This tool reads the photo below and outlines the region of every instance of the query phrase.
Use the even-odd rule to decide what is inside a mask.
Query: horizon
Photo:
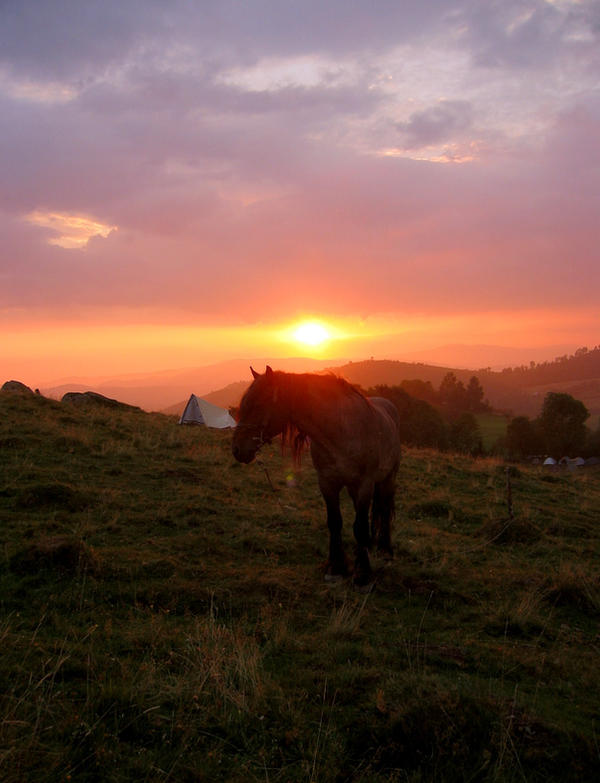
[[[200,7],[185,3],[125,5],[115,0],[24,0],[17,13],[0,7],[0,103],[3,185],[0,203],[0,365],[4,374],[38,388],[62,377],[98,378],[200,366],[244,356],[404,360],[408,356],[440,355],[444,346],[458,346],[448,364],[477,355],[475,347],[491,346],[489,367],[557,356],[598,342],[600,164],[600,36],[595,3],[588,0],[524,0],[518,3],[435,2],[427,4],[328,0],[295,5],[250,0],[245,15],[230,4],[209,0]]]
[[[219,387],[249,379],[238,376],[236,372],[249,374],[251,365],[255,365],[257,370],[263,370],[263,365],[270,364],[276,369],[292,367],[291,372],[310,372],[364,362],[396,362],[406,364],[422,365],[476,373],[485,370],[500,372],[505,369],[553,361],[564,355],[572,355],[580,346],[557,346],[547,349],[523,349],[478,345],[449,345],[397,357],[380,357],[374,356],[354,358],[340,357],[325,358],[307,355],[238,357],[209,363],[184,366],[174,366],[129,372],[94,375],[68,374],[64,376],[50,377],[38,383],[25,374],[20,377],[13,376],[0,379],[0,382],[15,380],[24,383],[31,388],[38,388],[44,391],[51,391],[72,385],[90,385],[94,386],[113,385],[120,382],[133,385],[137,380],[145,387],[151,382],[171,384],[177,376],[185,377],[200,371],[212,371],[218,377],[230,377],[229,381],[220,382]],[[512,355],[515,361],[501,362],[492,365],[458,360],[459,356],[472,355],[473,349],[477,355],[490,350],[499,350],[501,355]],[[216,391],[219,389],[205,389],[203,393]]]

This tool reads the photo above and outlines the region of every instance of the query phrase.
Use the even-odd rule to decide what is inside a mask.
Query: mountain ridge
[[[511,411],[516,414],[536,415],[541,407],[545,390],[565,391],[579,397],[593,413],[600,413],[600,347],[579,349],[571,356],[560,356],[554,360],[508,368],[498,371],[490,369],[467,369],[454,366],[402,361],[394,359],[370,359],[362,361],[328,360],[299,357],[279,359],[239,359],[193,368],[127,376],[98,382],[67,383],[42,390],[43,395],[58,399],[66,392],[93,391],[151,411],[179,412],[192,392],[224,408],[236,405],[250,381],[250,364],[261,372],[268,363],[274,368],[294,372],[333,372],[364,388],[379,385],[399,385],[404,380],[424,380],[437,387],[448,372],[453,372],[460,381],[467,383],[474,374],[478,377],[491,404],[495,409]]]

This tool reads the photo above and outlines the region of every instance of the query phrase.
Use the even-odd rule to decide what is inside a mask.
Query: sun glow
[[[300,324],[293,330],[293,337],[295,341],[303,345],[315,347],[321,346],[328,341],[331,337],[330,331],[322,323],[314,321],[307,321]]]

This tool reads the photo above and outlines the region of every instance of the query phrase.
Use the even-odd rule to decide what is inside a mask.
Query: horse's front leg
[[[329,533],[329,557],[326,565],[325,580],[334,580],[338,577],[345,577],[348,573],[348,567],[342,541],[342,517],[340,509],[340,495],[341,487],[320,483],[321,492],[325,501],[327,513],[327,522]]]
[[[372,579],[372,574],[368,551],[371,544],[369,529],[369,511],[374,489],[373,483],[366,482],[357,487],[349,489],[354,504],[356,515],[353,529],[356,543],[356,554],[353,578],[354,583],[359,587],[368,585]]]

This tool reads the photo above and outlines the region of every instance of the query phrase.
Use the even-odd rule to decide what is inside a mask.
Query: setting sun
[[[293,332],[293,336],[296,341],[304,345],[315,346],[319,346],[330,339],[331,335],[327,328],[322,324],[318,322],[303,322],[296,327]]]

